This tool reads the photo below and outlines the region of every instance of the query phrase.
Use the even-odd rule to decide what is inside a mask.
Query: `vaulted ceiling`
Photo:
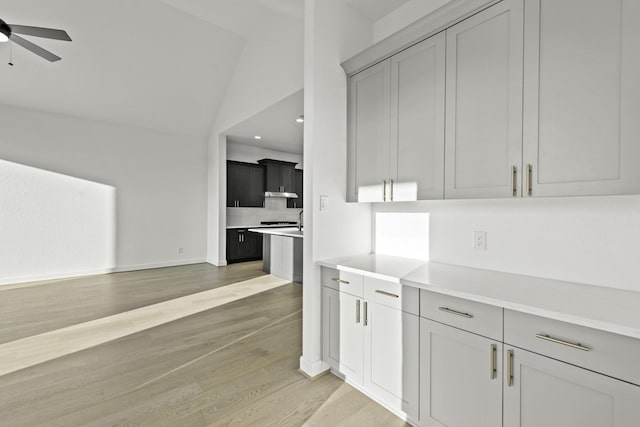
[[[260,24],[271,16],[277,15],[303,20],[305,0],[4,0],[0,0],[0,18],[11,24],[31,25],[66,29],[73,39],[72,43],[34,38],[29,39],[62,57],[62,61],[50,63],[11,43],[0,44],[0,103],[8,105],[128,125],[139,126],[180,134],[205,136],[210,130],[239,58],[248,39],[259,36]],[[344,0],[371,20],[377,19],[408,0]],[[11,53],[14,66],[8,66]]]

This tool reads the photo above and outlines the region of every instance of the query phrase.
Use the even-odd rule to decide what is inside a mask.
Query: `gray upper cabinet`
[[[354,73],[349,77],[348,201],[401,201],[408,200],[602,195],[640,193],[640,24],[640,0],[585,1],[581,0],[469,0],[454,2],[395,35],[344,63],[345,71]],[[358,72],[373,56],[387,54],[381,62]],[[422,32],[427,38],[405,49],[411,38]]]
[[[391,100],[390,177],[395,184],[393,201],[399,201],[415,199],[415,191],[410,186],[417,186],[417,200],[442,199],[444,195],[444,138],[445,116],[445,34],[442,32],[396,55],[391,58]]]
[[[520,191],[517,177],[520,169],[522,152],[523,8],[522,0],[505,0],[449,28],[446,32],[447,42],[446,133],[445,198],[494,198],[520,196]]]
[[[586,1],[580,0],[528,0],[526,4],[524,98],[524,162],[527,173],[524,180],[525,195],[538,196],[588,195],[638,193],[640,189],[640,145],[638,141],[640,133],[640,27],[637,22],[640,15],[640,2],[633,0]]]
[[[348,107],[349,121],[349,148],[348,201],[384,201],[384,181],[388,176],[388,152],[390,101],[390,61],[386,60],[367,69],[349,79],[349,103]]]
[[[397,54],[352,77],[349,82],[349,201],[374,202],[443,199],[444,135],[445,45],[445,33],[440,33]]]

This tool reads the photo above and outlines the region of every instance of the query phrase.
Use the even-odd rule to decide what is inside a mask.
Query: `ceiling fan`
[[[6,42],[10,40],[26,49],[51,62],[60,61],[60,57],[33,43],[19,36],[18,34],[65,41],[72,41],[68,34],[62,30],[39,27],[7,24],[0,18],[0,42]]]

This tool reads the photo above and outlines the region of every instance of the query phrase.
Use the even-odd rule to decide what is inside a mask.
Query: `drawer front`
[[[640,385],[640,340],[551,319],[505,309],[504,320],[504,343],[563,361],[623,380]]]
[[[487,337],[500,341],[502,341],[503,331],[503,308],[492,306],[460,298],[435,293],[423,290],[421,290],[420,307],[420,316],[458,328]]]
[[[369,277],[364,277],[364,299],[368,301],[379,303],[379,304],[407,312],[415,315],[419,315],[419,289],[412,287]]]
[[[329,268],[322,268],[322,284],[327,287],[362,298],[363,296],[363,276],[358,274],[338,270]]]

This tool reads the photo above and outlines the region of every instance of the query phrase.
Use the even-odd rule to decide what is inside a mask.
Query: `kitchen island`
[[[259,228],[249,229],[250,232],[259,233],[263,235],[263,271],[295,282],[302,283],[303,271],[303,231],[295,227],[286,227],[282,228]]]

